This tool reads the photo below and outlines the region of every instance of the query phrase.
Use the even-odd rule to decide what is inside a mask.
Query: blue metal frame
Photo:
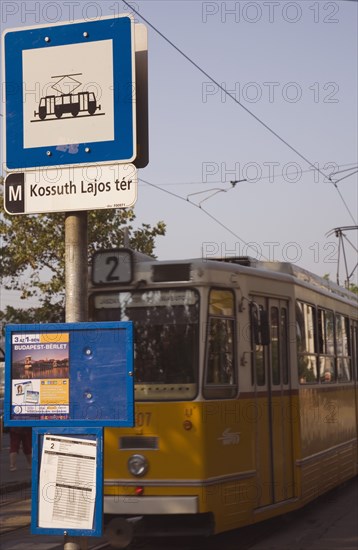
[[[33,505],[31,508],[31,534],[62,535],[66,534],[70,536],[101,536],[103,527],[103,428],[77,428],[73,427],[69,428],[51,428],[46,429],[42,428],[34,428],[32,435],[33,450],[32,467],[32,499]],[[39,520],[39,480],[41,464],[41,458],[43,439],[45,434],[79,437],[83,439],[92,439],[97,441],[97,451],[96,456],[97,460],[96,469],[96,490],[95,509],[93,525],[93,529],[83,529],[43,528],[38,526]]]
[[[103,322],[99,323],[75,323],[7,325],[5,329],[5,381],[4,426],[57,426],[64,426],[88,427],[93,426],[132,427],[134,423],[133,339],[133,322]],[[28,414],[26,420],[12,411],[12,335],[24,333],[43,334],[69,332],[69,414],[67,419],[38,419],[39,414],[31,416]],[[93,397],[87,397],[91,392]]]
[[[9,30],[4,37],[6,95],[6,163],[8,170],[101,163],[130,162],[136,157],[135,133],[133,126],[133,111],[135,104],[131,96],[132,85],[134,81],[133,51],[134,47],[133,22],[129,16],[92,21],[30,28],[22,30]],[[28,148],[24,149],[23,136],[23,74],[22,51],[27,50],[101,41],[108,39],[113,40],[113,90],[114,112],[114,141],[90,142],[78,144],[78,152],[74,154],[60,143],[55,146]],[[90,155],[84,151],[87,146],[91,150]],[[46,35],[51,37],[50,42],[45,42]],[[88,33],[86,39],[82,33]]]

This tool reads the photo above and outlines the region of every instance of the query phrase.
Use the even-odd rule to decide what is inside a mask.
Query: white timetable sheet
[[[87,439],[68,436],[45,434],[43,440],[43,445],[39,481],[39,505],[38,526],[43,528],[92,529],[93,525],[96,493],[96,462],[97,442],[92,439]]]

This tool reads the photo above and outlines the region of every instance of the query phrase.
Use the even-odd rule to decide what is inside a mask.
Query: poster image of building
[[[16,334],[12,336],[12,361],[11,365],[12,379],[12,390],[11,401],[13,417],[45,419],[49,417],[54,418],[67,418],[69,411],[69,333],[49,333],[37,334],[29,333],[27,334]]]

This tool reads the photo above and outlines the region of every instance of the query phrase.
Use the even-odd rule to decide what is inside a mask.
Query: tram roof
[[[221,262],[238,265],[261,271],[288,275],[296,279],[300,282],[308,284],[341,296],[358,302],[358,296],[344,287],[317,275],[307,270],[289,262],[269,261],[261,261],[248,256],[240,257],[232,256],[234,257],[214,258],[211,261]]]
[[[238,267],[238,271],[256,273],[262,276],[269,273],[273,276],[278,273],[283,279],[288,276],[297,280],[297,282],[310,285],[314,287],[350,300],[358,302],[358,296],[347,289],[329,280],[314,274],[309,271],[289,262],[269,261],[261,261],[248,256],[215,257],[203,259],[199,258],[176,260],[157,260],[141,254],[140,256],[135,253],[137,263],[150,262],[157,272],[167,269],[171,266],[172,270],[166,272],[169,277],[165,282],[170,282],[170,272],[174,275],[172,281],[179,280],[175,275],[183,271],[185,265],[190,272],[190,266],[196,268],[203,267],[203,262],[205,262],[205,268],[214,269],[226,270],[234,265]],[[184,278],[180,280],[190,280]],[[173,267],[177,266],[178,270]]]
[[[358,295],[343,287],[296,265],[288,262],[270,261],[261,261],[249,256],[234,256],[203,258],[191,258],[171,260],[159,260],[149,255],[132,250],[136,283],[146,280],[156,283],[175,283],[192,281],[193,270],[231,271],[235,265],[235,271],[244,274],[272,278],[299,284],[347,300],[358,305]],[[141,280],[144,275],[145,279]]]

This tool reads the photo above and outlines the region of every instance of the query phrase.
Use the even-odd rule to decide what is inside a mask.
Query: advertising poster
[[[108,322],[104,323],[57,323],[6,325],[5,330],[5,377],[4,422],[5,426],[84,426],[115,426],[134,425],[133,340],[133,324],[124,322]]]
[[[69,332],[53,333],[12,333],[11,347],[12,353],[11,376],[12,380],[11,395],[11,418],[47,420],[48,419],[67,419],[69,415]]]

